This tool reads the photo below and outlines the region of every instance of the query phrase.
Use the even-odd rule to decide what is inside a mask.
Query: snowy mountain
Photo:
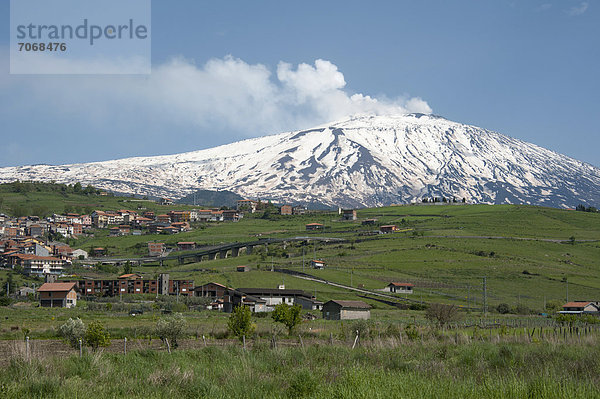
[[[242,141],[209,149],[175,155],[131,158],[101,162],[55,166],[43,165],[0,168],[0,181],[29,180],[89,184],[112,191],[147,195],[182,197],[198,189],[229,190],[248,198],[271,199],[275,201],[345,207],[372,206],[418,201],[425,196],[466,198],[470,202],[535,204],[560,207],[573,207],[579,204],[598,205],[600,201],[600,169],[552,151],[494,132],[431,115],[409,114],[390,116],[360,116],[302,131],[284,133]]]

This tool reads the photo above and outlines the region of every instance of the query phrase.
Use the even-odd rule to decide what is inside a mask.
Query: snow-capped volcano
[[[324,125],[311,129],[250,139],[209,149],[175,155],[131,158],[102,162],[56,166],[43,165],[0,168],[0,182],[9,182],[17,179],[69,183],[79,182],[118,192],[147,195],[180,197],[199,189],[230,190],[248,198],[257,198],[296,203],[316,203],[349,207],[386,205],[392,203],[405,203],[427,197],[465,198],[470,202],[503,203],[524,203],[571,208],[580,203],[592,205],[600,203],[600,169],[541,147],[494,132],[431,115],[408,114],[392,116],[363,116]]]

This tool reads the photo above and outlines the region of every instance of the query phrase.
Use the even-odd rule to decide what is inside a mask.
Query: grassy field
[[[467,307],[481,307],[483,298],[483,277],[486,277],[489,309],[501,303],[543,311],[544,304],[552,300],[565,301],[569,291],[569,299],[597,300],[600,283],[599,265],[600,253],[600,214],[519,205],[433,205],[429,206],[405,206],[358,210],[358,221],[340,221],[337,213],[319,213],[310,215],[261,219],[260,214],[250,215],[238,222],[209,224],[190,232],[171,236],[98,237],[78,240],[73,246],[85,249],[98,246],[109,248],[111,256],[138,256],[146,254],[146,241],[157,240],[173,245],[179,241],[194,241],[201,245],[214,245],[230,242],[254,241],[259,237],[342,237],[346,242],[326,245],[312,241],[288,243],[285,247],[272,245],[266,250],[258,247],[253,255],[181,265],[174,261],[167,262],[160,268],[158,264],[135,267],[136,271],[148,276],[167,271],[173,278],[190,278],[198,284],[213,281],[236,287],[273,287],[284,282],[287,287],[307,290],[326,300],[340,296],[357,298],[354,293],[270,271],[271,266],[308,272],[318,277],[356,287],[360,285],[372,290],[382,289],[389,281],[405,281],[415,283],[415,292],[410,299],[451,303]],[[407,231],[392,234],[369,236],[364,234],[378,227],[360,225],[365,218],[378,218],[378,224],[395,223]],[[311,270],[306,267],[313,256],[325,260],[328,267],[324,270]],[[315,220],[326,225],[326,231],[306,232],[304,225]],[[251,266],[251,273],[235,273],[235,267],[242,264]]]
[[[91,354],[80,357],[34,359],[31,363],[18,359],[12,360],[0,374],[0,396],[7,398],[33,397],[38,398],[84,397],[91,394],[97,397],[164,398],[378,398],[391,397],[414,398],[594,398],[600,395],[598,371],[600,364],[600,347],[595,340],[575,345],[494,344],[483,342],[464,344],[432,343],[406,343],[400,346],[383,343],[350,349],[344,346],[317,346],[271,349],[266,341],[245,351],[240,346],[210,347],[194,350],[176,351],[172,354],[151,350],[135,350],[126,355],[113,353]]]

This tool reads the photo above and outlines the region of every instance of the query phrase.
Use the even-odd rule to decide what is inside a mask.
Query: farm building
[[[346,209],[342,211],[342,220],[356,220],[357,217],[356,210],[352,209]]]
[[[285,286],[281,285],[278,289],[266,288],[239,288],[236,290],[250,296],[259,298],[265,301],[266,305],[266,311],[272,311],[274,306],[284,303],[291,306],[297,304],[308,310],[320,310],[323,304],[307,293],[301,290],[293,289],[285,289]]]
[[[195,289],[196,296],[205,297],[220,298],[224,296],[226,292],[229,288],[223,285],[218,283],[210,282],[197,287]]]
[[[323,224],[317,223],[308,223],[310,224],[306,224],[306,230],[320,230],[324,228]]]
[[[250,272],[250,266],[244,265],[239,265],[241,266],[237,266],[236,269],[237,272]]]
[[[414,285],[410,283],[390,282],[384,290],[393,293],[400,293],[409,294],[413,293],[413,289]]]
[[[76,306],[77,301],[76,282],[71,282],[69,283],[44,283],[38,290],[40,301],[40,306],[45,307],[61,307],[70,308]]]
[[[187,250],[191,250],[195,249],[196,245],[196,243],[194,242],[178,242],[177,245],[178,249],[183,251]]]
[[[396,225],[382,225],[384,226],[380,226],[380,232],[383,233],[392,233],[398,230],[398,229]]]
[[[573,301],[567,303],[563,305],[563,310],[558,313],[565,314],[600,314],[600,303],[591,301]]]
[[[326,265],[324,261],[320,260],[311,260],[311,267],[315,269],[324,269],[325,265]]]
[[[370,319],[370,310],[371,306],[362,301],[352,300],[330,300],[323,305],[323,318],[327,320],[340,320],[363,319]]]

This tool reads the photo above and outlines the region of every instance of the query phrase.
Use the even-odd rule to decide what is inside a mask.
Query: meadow
[[[406,398],[592,398],[600,396],[599,374],[600,350],[596,339],[577,344],[545,344],[476,342],[472,343],[422,342],[406,342],[400,345],[382,341],[362,345],[355,348],[337,345],[320,345],[271,348],[266,341],[245,349],[238,345],[182,350],[172,352],[138,349],[122,354],[106,352],[28,360],[13,358],[0,372],[0,396],[7,398],[61,398],[93,395],[97,397],[208,398],[365,398],[401,397]]]

